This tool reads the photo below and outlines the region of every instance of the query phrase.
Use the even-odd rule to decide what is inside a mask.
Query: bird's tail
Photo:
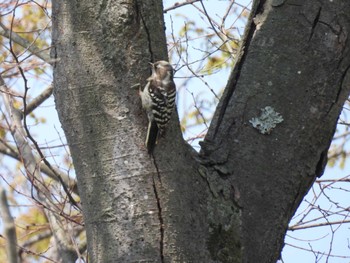
[[[148,152],[151,155],[153,153],[154,147],[155,147],[158,135],[158,127],[155,121],[150,121],[148,127],[147,135],[146,138],[146,142],[145,142]]]

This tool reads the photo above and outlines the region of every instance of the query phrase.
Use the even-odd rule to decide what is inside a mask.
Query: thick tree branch
[[[134,5],[116,1],[109,2],[108,7],[102,4],[100,9],[86,8],[86,5],[100,6],[98,0],[93,0],[77,6],[69,2],[53,1],[53,41],[54,51],[59,59],[54,68],[55,99],[60,119],[68,141],[76,170],[83,207],[90,256],[93,262],[106,262],[111,258],[119,262],[137,262],[143,259],[154,262],[169,262],[173,260],[181,262],[209,262],[210,254],[207,248],[208,227],[206,197],[207,192],[206,183],[198,174],[196,162],[183,140],[176,113],[172,117],[166,136],[160,138],[154,153],[157,168],[144,147],[144,138],[147,126],[147,119],[141,108],[140,97],[130,88],[136,81],[144,85],[150,73],[148,64],[150,60],[167,60],[162,1],[158,0],[144,1],[134,1]],[[190,238],[199,240],[198,244],[187,245]],[[229,210],[226,219],[232,215]],[[99,247],[105,248],[102,252]]]
[[[297,6],[282,4],[277,6],[275,1],[254,1],[249,24],[241,47],[240,54],[215,113],[201,151],[202,159],[212,174],[218,174],[231,183],[238,197],[238,204],[242,206],[243,256],[246,262],[275,262],[279,257],[288,223],[305,195],[317,177],[321,176],[327,161],[327,151],[332,139],[340,112],[350,90],[350,75],[348,71],[350,63],[350,45],[348,39],[350,32],[350,1],[339,1],[337,5],[328,1],[309,1]],[[267,134],[262,134],[252,125],[252,121],[260,115],[261,109],[274,109],[274,113],[278,112],[284,120]],[[264,242],[270,245],[261,246]]]
[[[8,260],[9,263],[17,263],[19,262],[18,251],[17,241],[16,230],[14,220],[12,216],[11,215],[7,199],[5,190],[1,187],[0,188],[0,213],[2,217],[3,224],[4,230],[4,234],[6,241],[6,248]]]

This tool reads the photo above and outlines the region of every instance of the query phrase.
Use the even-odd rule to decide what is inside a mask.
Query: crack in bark
[[[160,185],[162,185],[162,182],[160,172],[156,161],[152,153],[152,157],[154,164],[155,167],[157,172],[159,183],[160,181]]]
[[[160,252],[160,263],[164,263],[164,222],[162,214],[162,209],[159,195],[154,174],[152,175],[152,179],[154,194],[156,199],[158,211],[158,217],[160,226],[159,231],[160,229],[160,242],[159,240],[160,248],[159,246]],[[138,1],[137,0],[135,1],[136,5],[136,11],[140,18],[141,18],[142,24],[144,27],[147,37],[148,44],[148,48],[150,55],[150,62],[154,62],[154,54],[152,48],[152,44],[150,31],[148,27],[145,19],[142,13],[142,7]],[[162,184],[161,177],[159,169],[155,159],[153,155],[151,157],[153,160],[154,165],[156,169],[158,178],[161,186]]]
[[[312,25],[310,37],[309,36],[309,41],[310,41],[314,34],[314,33],[316,26],[319,22],[320,15],[321,13],[322,7],[319,7],[318,11]]]
[[[102,2],[99,9],[98,14],[98,18],[99,18],[101,17],[103,12],[106,10],[108,2],[107,4],[107,0],[102,0]]]
[[[140,17],[143,25],[144,26],[147,37],[148,43],[148,47],[150,54],[150,62],[154,62],[154,55],[152,49],[151,39],[151,35],[146,23],[146,22],[143,16],[142,11],[141,9],[138,1],[136,1],[136,9],[137,15],[138,13]]]
[[[157,204],[158,212],[158,216],[160,227],[160,253],[161,263],[164,263],[164,222],[162,214],[162,209],[160,201],[160,199],[157,188],[154,173],[152,176],[153,186],[153,188]],[[152,156],[153,161],[157,172],[158,178],[161,185],[161,178],[157,163],[156,162],[155,158]]]
[[[247,55],[246,49],[250,44],[256,31],[257,27],[253,21],[254,17],[255,17],[260,13],[264,13],[264,5],[266,1],[262,0],[263,1],[256,1],[254,6],[252,8],[251,14],[247,26],[247,30],[244,35],[242,42],[241,50],[239,53],[241,54],[237,59],[235,66],[228,83],[226,88],[228,92],[224,98],[223,96],[223,102],[220,108],[220,112],[218,116],[218,120],[213,135],[214,138],[217,133],[222,121],[226,111],[226,109],[233,94],[235,89],[236,84],[240,76],[241,70],[244,64],[245,59]]]

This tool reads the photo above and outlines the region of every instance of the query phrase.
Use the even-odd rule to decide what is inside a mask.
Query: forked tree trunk
[[[154,159],[149,157],[143,144],[148,120],[142,110],[137,92],[130,87],[138,83],[144,85],[149,73],[148,62],[167,58],[161,0],[121,1],[84,0],[80,1],[53,1],[53,55],[57,60],[54,69],[55,98],[61,122],[69,143],[78,179],[79,190],[83,206],[91,262],[275,262],[279,257],[288,223],[315,178],[322,175],[328,150],[339,114],[350,89],[350,60],[348,35],[350,31],[350,1],[315,0],[256,1],[252,10],[254,21],[246,31],[246,40],[210,127],[199,156],[184,143],[175,113],[165,138],[161,139],[155,150]],[[284,119],[266,134],[260,133],[249,120],[260,116],[261,109],[270,107]]]

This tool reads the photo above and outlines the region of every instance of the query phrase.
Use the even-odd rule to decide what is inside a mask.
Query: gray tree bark
[[[52,55],[56,60],[54,67],[54,91],[57,108],[71,151],[76,171],[83,208],[91,262],[275,262],[279,257],[288,223],[298,206],[317,176],[322,176],[328,150],[339,114],[350,89],[350,61],[348,36],[350,31],[350,1],[315,0],[255,1],[252,11],[253,22],[249,24],[238,60],[217,109],[208,133],[202,145],[201,153],[197,155],[182,139],[176,113],[165,136],[155,148],[154,158],[149,157],[143,144],[148,120],[142,110],[137,92],[129,87],[140,82],[143,86],[149,74],[148,62],[167,58],[161,1],[115,1],[80,1],[53,1],[53,44]],[[259,133],[249,121],[260,115],[260,108],[272,107],[284,120],[266,134]]]

